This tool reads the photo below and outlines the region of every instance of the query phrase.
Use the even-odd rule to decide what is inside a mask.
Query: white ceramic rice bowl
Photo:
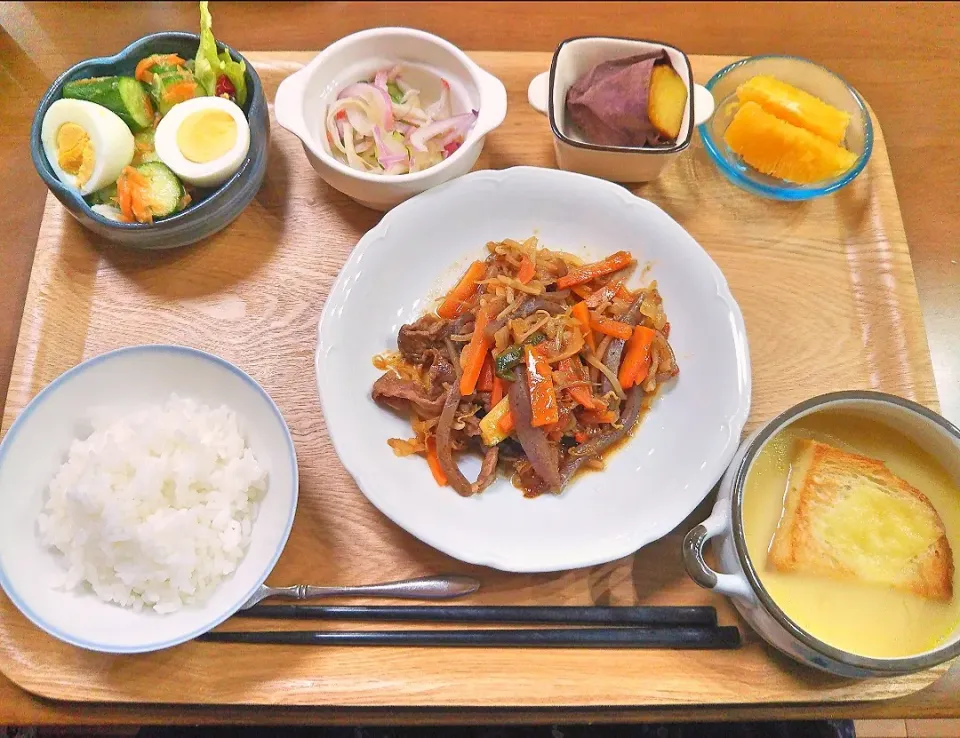
[[[0,586],[22,613],[39,627],[63,641],[90,650],[117,653],[156,651],[188,641],[215,627],[239,609],[266,578],[282,552],[293,521],[298,495],[298,476],[294,445],[280,411],[260,385],[231,363],[196,349],[169,345],[149,345],[124,348],[94,357],[64,373],[42,390],[21,413],[0,443]],[[249,549],[235,573],[223,580],[204,605],[188,606],[164,616],[146,608],[140,612],[104,602],[90,591],[64,591],[53,586],[63,569],[59,552],[42,546],[37,533],[37,518],[47,495],[47,486],[66,457],[71,441],[87,431],[92,407],[121,408],[166,401],[172,392],[215,407],[224,403],[236,412],[243,436],[262,467],[268,471],[268,486],[253,527]]]

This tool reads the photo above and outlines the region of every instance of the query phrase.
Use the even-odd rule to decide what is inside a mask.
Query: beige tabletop
[[[884,130],[913,261],[943,412],[951,420],[960,421],[960,336],[954,325],[960,314],[960,202],[957,198],[960,143],[956,135],[960,100],[960,4],[752,4],[746,7],[723,3],[655,4],[605,3],[216,3],[217,36],[239,49],[319,49],[346,33],[377,25],[408,25],[436,32],[465,49],[550,51],[565,37],[588,34],[623,35],[671,42],[692,54],[790,53],[812,58],[848,78],[872,105]],[[189,30],[196,27],[196,3],[0,3],[0,92],[0,233],[0,397],[5,395],[45,192],[29,161],[28,131],[33,109],[46,87],[65,68],[82,59],[115,51],[141,35],[160,30]],[[578,713],[493,711],[452,713],[375,710],[224,710],[144,707],[80,706],[38,700],[0,677],[0,723],[98,723],[343,722],[523,722],[540,721],[805,717],[838,713],[861,717],[960,716],[960,670],[956,666],[947,677],[908,698],[833,708],[820,707],[699,709]]]

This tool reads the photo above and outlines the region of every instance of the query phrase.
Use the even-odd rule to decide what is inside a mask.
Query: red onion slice
[[[423,126],[408,136],[411,144],[416,150],[423,152],[428,151],[426,143],[434,137],[456,131],[461,135],[465,136],[477,119],[477,112],[472,112],[455,116]]]

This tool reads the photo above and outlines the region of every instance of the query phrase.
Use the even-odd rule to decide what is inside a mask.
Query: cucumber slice
[[[115,182],[93,193],[86,198],[91,205],[114,205],[116,201],[117,191],[117,186]]]
[[[160,161],[155,150],[155,129],[151,128],[140,132],[134,135],[135,148],[132,164],[136,166],[147,162]]]
[[[203,96],[203,90],[196,82],[192,74],[186,69],[182,67],[177,67],[169,72],[161,72],[153,75],[150,87],[150,96],[161,115],[166,115],[173,106],[185,98],[179,97],[170,102],[167,93],[168,89],[184,82],[194,82],[195,86],[194,97]]]
[[[153,205],[154,217],[159,218],[167,217],[181,209],[181,204],[185,191],[182,184],[173,172],[164,164],[158,161],[144,163],[135,168],[146,177],[150,185],[150,199]]]
[[[152,126],[154,117],[153,110],[146,90],[140,82],[132,77],[121,77],[115,76],[84,79],[68,82],[63,89],[63,98],[68,99],[78,99],[92,102],[107,108],[121,117],[131,130],[135,133]]]

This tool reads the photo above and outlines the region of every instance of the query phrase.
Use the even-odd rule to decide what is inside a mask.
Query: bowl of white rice
[[[177,645],[205,633],[235,613],[263,583],[280,556],[292,526],[298,494],[298,474],[294,446],[283,416],[264,389],[251,377],[225,360],[195,349],[169,345],[128,347],[97,356],[65,372],[37,395],[14,422],[0,444],[0,587],[29,620],[55,637],[84,649],[114,653],[148,652]]]

